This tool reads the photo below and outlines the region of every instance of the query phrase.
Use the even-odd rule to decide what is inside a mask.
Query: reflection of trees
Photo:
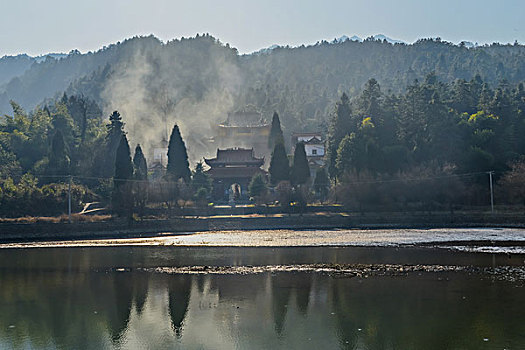
[[[291,282],[295,290],[296,300],[297,306],[299,311],[305,316],[307,315],[308,308],[311,289],[312,287],[312,282],[313,274],[309,273],[294,273],[289,275],[290,284]]]
[[[141,314],[143,310],[148,294],[149,281],[150,273],[134,273],[133,276],[133,283],[134,297],[135,307],[138,314]]]
[[[375,277],[360,281],[356,279],[337,279],[331,281],[332,308],[335,314],[340,341],[344,347],[353,349],[358,342],[365,344],[366,349],[425,349],[434,350],[451,348],[478,349],[483,346],[483,338],[496,339],[510,339],[525,331],[524,323],[515,321],[524,318],[525,306],[518,300],[523,300],[523,296],[519,297],[515,288],[503,288],[492,285],[476,277],[471,279],[465,276],[451,275],[451,281],[446,281],[446,274],[433,274],[425,277],[412,276],[404,277]],[[493,291],[497,294],[488,297]]]
[[[45,348],[54,343],[58,349],[86,348],[86,343],[89,342],[89,348],[104,348],[104,333],[106,329],[113,341],[118,341],[122,333],[126,329],[132,300],[129,273],[80,273],[76,271],[51,271],[30,269],[10,272],[0,275],[0,340],[8,339],[13,335],[2,332],[14,324],[17,335],[11,348],[27,348],[29,343],[31,347]]]
[[[183,323],[187,310],[190,298],[191,288],[191,279],[186,275],[175,275],[170,277],[168,283],[169,305],[170,315],[173,328],[179,338],[182,334],[182,329]]]
[[[111,339],[115,342],[119,341],[127,326],[133,301],[133,281],[129,273],[121,273],[118,272],[109,274],[107,281],[100,281],[104,284],[101,286],[104,290],[98,297],[99,302],[102,303],[101,308],[102,315],[106,316],[107,328]]]
[[[272,299],[272,305],[274,321],[274,326],[277,334],[281,335],[283,330],[285,320],[289,301],[290,297],[290,292],[293,285],[290,280],[290,275],[287,273],[278,273],[272,277],[271,283]]]
[[[252,301],[256,295],[265,289],[265,279],[260,277],[262,275],[251,274],[246,275],[223,275],[218,278],[215,277],[210,279],[210,289],[218,292],[220,301],[228,300],[230,301],[241,300],[249,297]]]
[[[333,304],[332,309],[335,314],[339,337],[340,337],[340,341],[344,349],[352,349],[356,348],[358,339],[357,330],[359,326],[356,323],[355,319],[357,318],[353,309],[352,308],[353,306],[348,303],[354,290],[340,283],[336,283],[340,280],[330,280],[330,289],[332,293],[332,302]]]
[[[188,318],[188,308],[193,278],[201,291],[217,290],[221,302],[217,307],[205,310],[198,316],[200,322],[205,312],[210,314],[208,326],[214,327],[214,316],[221,320],[235,313],[238,323],[230,324],[232,331],[254,340],[246,330],[258,329],[273,343],[294,344],[298,337],[310,336],[323,337],[337,333],[341,348],[394,349],[425,349],[434,350],[447,348],[478,349],[484,347],[483,338],[490,338],[490,343],[501,348],[520,348],[525,340],[525,307],[523,289],[505,282],[487,280],[475,275],[438,273],[395,277],[347,278],[305,273],[284,273],[252,275],[207,276],[165,275],[154,277],[146,272],[114,272],[89,268],[97,264],[117,264],[125,259],[131,259],[128,250],[118,250],[114,258],[102,255],[101,251],[91,250],[88,254],[78,249],[66,254],[67,250],[59,251],[39,263],[46,255],[37,250],[21,259],[19,265],[4,259],[16,261],[16,256],[0,252],[0,347],[17,349],[34,348],[105,348],[109,337],[118,348],[124,339],[133,339],[149,326],[141,323],[153,314],[148,309],[148,282],[157,278],[167,281],[169,310],[172,326],[178,336],[182,336],[182,328],[203,326]],[[137,311],[133,329],[128,326],[133,303]],[[301,316],[287,307],[294,298]],[[165,285],[153,283],[151,288],[163,289]],[[250,307],[230,308],[238,302]],[[309,331],[298,330],[297,320]],[[186,340],[191,343],[191,332],[185,332]],[[269,318],[268,323],[260,321],[263,314]],[[133,264],[144,264],[133,256]]]

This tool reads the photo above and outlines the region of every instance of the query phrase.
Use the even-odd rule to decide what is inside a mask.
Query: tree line
[[[336,190],[348,205],[361,208],[364,203],[374,206],[398,206],[423,205],[433,207],[460,205],[482,205],[487,203],[488,172],[494,172],[495,180],[499,182],[500,203],[524,202],[523,191],[517,197],[515,189],[525,185],[524,174],[519,174],[525,153],[525,91],[523,83],[512,85],[503,80],[494,90],[478,76],[468,81],[460,78],[452,83],[441,82],[434,73],[429,73],[422,82],[415,81],[401,94],[385,94],[376,79],[370,79],[360,94],[351,99],[344,92],[336,105],[329,128],[327,147],[327,166],[330,177],[337,186]]]
[[[156,188],[150,189],[146,157],[140,145],[136,145],[132,158],[122,116],[115,110],[106,122],[96,103],[82,96],[64,96],[51,106],[40,107],[28,114],[17,104],[12,101],[13,116],[5,115],[0,127],[0,215],[7,216],[34,215],[55,215],[64,212],[68,198],[68,184],[73,178],[72,195],[73,212],[80,211],[85,203],[99,201],[110,203],[113,211],[123,215],[130,215],[133,210],[144,209],[148,200],[163,203],[169,207],[177,207],[179,199],[192,200],[195,193],[199,192],[200,199],[207,198],[211,188],[211,183],[200,162],[194,171],[190,171],[186,147],[177,125],[173,128],[168,148],[168,163],[166,172]]]
[[[384,92],[376,79],[369,79],[360,93],[352,96],[343,92],[328,116],[326,167],[311,175],[303,143],[294,144],[294,157],[288,157],[279,115],[274,112],[268,146],[273,150],[269,166],[269,179],[261,175],[253,179],[248,191],[257,203],[269,203],[276,199],[284,206],[329,198],[360,210],[379,208],[453,208],[464,206],[479,206],[488,204],[488,172],[493,172],[497,204],[524,204],[525,106],[524,83],[512,84],[504,80],[494,88],[477,75],[469,80],[460,79],[448,83],[439,80],[436,74],[430,73],[421,81],[416,80],[402,93]],[[21,106],[11,101],[12,115],[5,115],[0,125],[0,216],[53,215],[64,211],[69,178],[73,177],[73,208],[76,212],[87,202],[100,200],[110,202],[116,212],[128,214],[134,210],[142,212],[148,205],[176,210],[190,201],[203,206],[208,205],[211,183],[201,162],[190,171],[186,146],[176,124],[170,137],[166,175],[152,186],[145,156],[140,144],[131,152],[122,116],[116,110],[106,120],[96,102],[84,96],[64,94],[61,98],[27,113]]]

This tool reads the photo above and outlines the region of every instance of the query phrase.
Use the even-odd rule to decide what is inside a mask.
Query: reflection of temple
[[[253,106],[248,106],[243,109],[228,114],[226,121],[218,125],[217,136],[218,148],[239,147],[249,147],[253,148],[254,154],[258,157],[264,157],[269,155],[268,142],[268,138],[270,129],[270,125]]]
[[[217,149],[217,154],[216,158],[209,159],[205,159],[206,164],[211,167],[207,172],[211,177],[213,181],[213,192],[212,196],[214,200],[221,200],[228,201],[233,191],[239,188],[238,198],[234,199],[247,200],[249,197],[248,190],[248,186],[253,176],[259,173],[266,174],[261,168],[264,163],[264,158],[258,158],[254,156],[254,151],[252,148],[248,149],[238,148],[229,148],[227,149]]]

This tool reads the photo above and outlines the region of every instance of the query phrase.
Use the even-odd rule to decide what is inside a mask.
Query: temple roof
[[[267,173],[259,167],[216,167],[208,170],[207,173],[209,175],[214,179],[235,178],[252,178],[254,175],[259,173],[263,174]]]
[[[314,138],[313,136],[310,140],[306,141],[302,141],[306,144],[324,144],[321,139],[318,139],[320,138],[314,136]]]
[[[262,117],[261,113],[257,111],[253,106],[247,106],[244,108],[228,114],[226,121],[219,125],[222,127],[256,127],[265,126],[269,125],[267,121]]]
[[[254,156],[253,148],[248,149],[240,148],[230,148],[226,149],[217,149],[217,154],[216,158],[204,159],[207,164],[211,167],[224,166],[229,167],[254,166],[259,167],[264,164],[264,158],[258,158]]]

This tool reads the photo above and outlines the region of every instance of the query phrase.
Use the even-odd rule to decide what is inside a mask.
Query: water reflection
[[[190,298],[191,288],[191,281],[188,276],[180,275],[176,275],[168,280],[168,299],[171,322],[171,325],[179,339],[182,335],[182,328],[184,319],[187,311]]]
[[[64,253],[61,260],[51,255],[41,268],[23,261],[16,267],[0,267],[0,348],[15,349],[134,349],[138,348],[223,349],[302,349],[306,348],[339,349],[514,349],[525,347],[525,294],[522,286],[464,273],[415,273],[405,277],[384,277],[360,278],[334,277],[313,273],[266,273],[255,275],[174,275],[145,272],[135,268],[154,262],[151,254],[141,255],[139,250],[115,253],[108,249],[103,261],[115,267],[124,259],[131,268],[123,271],[104,267],[98,259],[104,255],[97,250],[95,260],[89,251]],[[275,255],[271,260],[282,261],[288,259]],[[19,259],[29,258],[21,250]],[[319,255],[327,256],[334,252],[329,250]],[[169,252],[162,251],[161,262]],[[244,264],[244,257],[234,261]]]

